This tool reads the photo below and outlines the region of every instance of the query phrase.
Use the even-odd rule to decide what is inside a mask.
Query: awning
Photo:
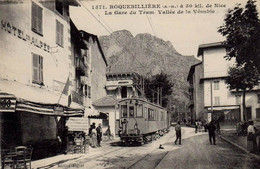
[[[84,115],[84,111],[81,109],[73,109],[68,107],[64,107],[57,104],[43,104],[35,103],[28,101],[20,99],[17,101],[16,110],[19,111],[30,112],[32,113],[48,115],[57,116],[65,116],[69,117],[78,116],[82,116]]]
[[[238,105],[231,105],[229,106],[213,106],[213,111],[214,111],[217,110],[215,111],[220,110],[231,110],[240,108],[240,106]],[[209,112],[211,109],[211,107],[205,107]]]
[[[117,103],[117,99],[113,96],[107,96],[103,97],[97,100],[92,103],[94,105],[92,106],[99,107],[106,107],[115,106]]]
[[[108,117],[107,113],[99,112],[99,115],[92,115],[88,116],[88,118],[101,119],[107,119]]]
[[[119,86],[106,86],[106,90],[116,90],[118,87]]]
[[[16,81],[1,80],[0,78],[0,91],[15,95],[16,98],[19,98],[37,103],[48,104],[54,104],[58,102],[60,95],[60,93],[54,93],[48,90],[49,89],[44,89],[44,85],[42,88],[31,86],[26,85]],[[66,95],[62,95],[62,96],[59,103],[60,105],[67,106],[68,104],[68,98]],[[79,108],[77,107],[76,107],[74,108]]]
[[[70,118],[69,118],[66,124],[67,127],[68,125],[68,131],[83,131],[87,132],[88,130],[88,118],[86,117],[72,117]]]
[[[61,100],[58,105],[58,102],[60,95],[52,93],[46,89],[42,89],[37,87],[29,86],[23,84],[15,81],[0,80],[0,97],[1,103],[9,97],[12,103],[9,110],[0,106],[0,110],[3,109],[1,112],[14,112],[15,110],[29,112],[33,113],[50,115],[63,116],[83,116],[84,112],[84,107],[75,103],[71,103],[71,107],[68,107],[68,101],[67,97],[61,97]]]

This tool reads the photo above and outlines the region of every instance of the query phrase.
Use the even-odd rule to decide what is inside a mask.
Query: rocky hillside
[[[165,41],[150,34],[138,34],[134,37],[128,30],[124,30],[114,32],[108,36],[99,37],[102,48],[105,55],[108,61],[110,68],[110,72],[131,71],[137,72],[142,75],[154,75],[160,73],[162,71],[170,76],[172,81],[175,85],[173,91],[173,99],[184,103],[188,103],[188,84],[186,81],[191,64],[192,65],[199,61],[192,56],[184,56],[180,54],[174,49],[173,45],[169,41]]]

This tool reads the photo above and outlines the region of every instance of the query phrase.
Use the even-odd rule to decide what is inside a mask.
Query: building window
[[[88,90],[87,88],[88,92],[88,98],[91,98],[91,86],[87,86]]]
[[[260,108],[256,108],[256,119],[260,119]]]
[[[39,55],[35,54],[33,54],[33,73],[32,82],[35,83],[43,85],[43,57]]]
[[[257,94],[258,102],[259,104],[260,102],[260,94]]]
[[[236,104],[239,105],[241,104],[241,95],[236,95]]]
[[[62,16],[63,14],[63,4],[62,0],[55,0],[55,8]]]
[[[219,81],[214,81],[214,90],[219,90]]]
[[[57,19],[56,22],[56,44],[57,44],[62,47],[63,47],[63,37],[64,39],[63,34],[63,24],[61,24]]]
[[[88,94],[88,87],[89,86],[85,85],[85,91],[84,96],[86,96],[87,98]]]
[[[33,2],[32,3],[32,18],[31,16],[32,20],[32,31],[33,31],[41,35],[42,35],[42,8]]]
[[[221,97],[217,96],[215,97],[214,98],[214,104],[216,105],[220,105],[220,98]]]

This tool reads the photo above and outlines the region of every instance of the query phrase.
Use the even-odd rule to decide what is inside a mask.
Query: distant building
[[[76,92],[73,88],[75,67],[73,63],[71,40],[71,33],[69,11],[69,6],[80,6],[76,0],[64,1],[66,0],[43,1],[34,0],[30,1],[22,1],[18,3],[14,0],[7,3],[2,2],[0,8],[0,47],[1,51],[0,58],[0,102],[0,110],[2,130],[0,133],[3,141],[2,148],[8,148],[20,145],[37,145],[38,147],[34,149],[35,158],[40,158],[45,153],[37,153],[38,149],[43,145],[41,151],[45,151],[49,150],[56,151],[54,146],[58,135],[62,135],[65,123],[68,118],[74,116],[84,116],[84,106],[81,102],[77,102],[74,96]],[[55,152],[47,152],[51,154]]]
[[[233,125],[242,120],[241,106],[242,104],[241,93],[234,91],[230,91],[225,83],[225,79],[228,75],[228,68],[235,63],[235,58],[229,61],[224,58],[227,52],[228,47],[224,45],[220,42],[218,43],[204,44],[199,46],[198,53],[198,57],[202,57],[202,62],[198,64],[191,66],[187,80],[189,81],[190,85],[190,94],[191,98],[190,105],[190,110],[193,115],[194,120],[196,119],[205,120],[209,121],[219,119],[222,125]],[[256,88],[252,91],[247,93],[246,98],[247,112],[249,119],[256,119],[260,117],[259,113],[259,109],[260,105],[259,96],[260,91]]]
[[[142,95],[142,90],[140,87],[141,78],[137,73],[131,72],[122,72],[120,73],[107,73],[106,75],[107,81],[105,87],[107,92],[107,96],[104,97],[97,100],[93,102],[93,107],[94,105],[95,109],[108,115],[108,122],[107,120],[103,120],[104,129],[106,129],[109,124],[111,131],[114,135],[118,135],[119,123],[119,108],[117,104],[118,100],[123,99],[121,98],[141,97]]]
[[[203,84],[200,83],[200,80],[203,76],[203,67],[202,62],[199,63],[191,66],[188,77],[187,79],[190,85],[189,89],[190,97],[190,104],[189,106],[191,114],[191,122],[195,122],[196,119],[204,119],[204,105]]]
[[[75,117],[68,120],[67,125],[70,131],[83,131],[88,135],[88,129],[94,121],[97,125],[102,122],[102,120],[107,118],[107,116],[100,115],[98,111],[94,109],[92,105],[93,101],[94,101],[106,96],[106,91],[105,87],[106,83],[106,77],[107,61],[104,55],[97,36],[86,32],[82,30],[78,30],[71,20],[71,32],[73,36],[72,41],[72,52],[74,55],[74,66],[76,67],[74,75],[76,80],[74,86],[76,91],[75,96],[75,101],[83,104],[85,108],[85,116],[82,118]]]

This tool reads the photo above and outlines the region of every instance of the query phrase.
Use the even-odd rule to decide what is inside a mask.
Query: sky
[[[73,21],[78,29],[100,36],[107,35],[114,31],[123,30],[128,30],[134,35],[141,33],[149,33],[166,41],[170,41],[176,50],[183,55],[192,55],[197,56],[198,46],[201,44],[217,42],[225,40],[225,39],[221,34],[217,32],[219,26],[223,25],[225,16],[229,8],[234,8],[236,4],[240,3],[243,8],[247,0],[169,0],[90,0],[80,0],[81,7],[71,7],[70,14]],[[256,2],[258,9],[260,5],[260,1]],[[167,12],[171,14],[162,14],[162,11]],[[136,14],[130,14],[131,11],[136,12]],[[141,5],[147,7],[142,9]],[[202,11],[198,14],[198,10]]]

